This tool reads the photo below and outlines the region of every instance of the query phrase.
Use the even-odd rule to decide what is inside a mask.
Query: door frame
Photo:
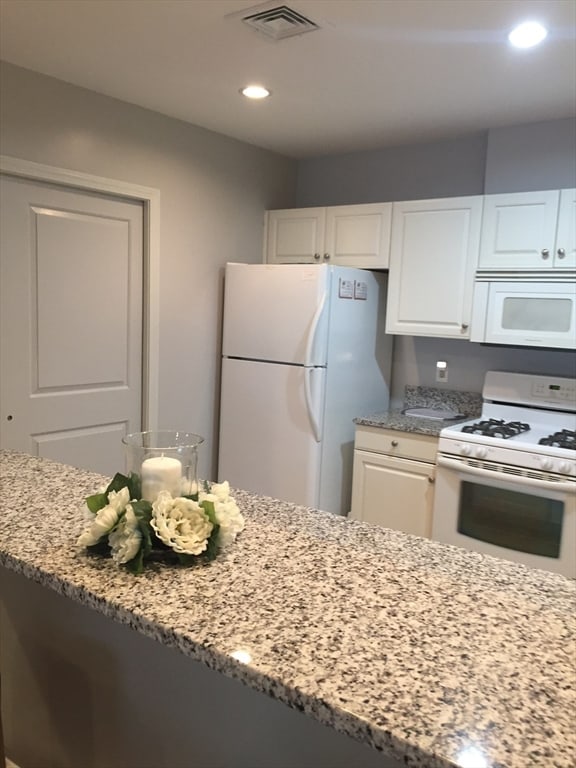
[[[87,191],[100,192],[141,202],[144,210],[143,253],[143,295],[142,426],[142,430],[153,430],[158,428],[159,396],[159,287],[160,257],[160,190],[153,188],[29,161],[5,155],[0,155],[0,174],[23,178],[33,181],[42,181]]]

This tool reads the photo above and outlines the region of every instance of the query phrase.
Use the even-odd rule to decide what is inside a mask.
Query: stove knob
[[[471,446],[468,444],[461,444],[460,447],[460,451],[461,455],[468,456],[470,455],[471,451]]]
[[[541,457],[540,461],[540,465],[543,470],[548,471],[552,471],[554,466],[552,459],[547,457]]]
[[[488,452],[486,447],[480,446],[476,448],[475,452],[475,456],[480,459],[482,459],[486,458]]]
[[[565,461],[561,461],[559,464],[558,469],[559,472],[565,474],[570,474],[571,466],[570,462]]]

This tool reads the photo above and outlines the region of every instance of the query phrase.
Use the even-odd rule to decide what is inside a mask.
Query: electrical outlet
[[[446,383],[448,380],[448,366],[446,361],[438,361],[436,364],[436,381],[442,383]]]

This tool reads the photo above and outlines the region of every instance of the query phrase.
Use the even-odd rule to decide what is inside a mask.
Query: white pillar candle
[[[165,490],[169,491],[172,496],[179,496],[180,494],[182,471],[182,465],[179,460],[171,457],[161,456],[147,459],[142,463],[141,469],[142,491],[143,498],[151,502],[155,501],[157,496],[160,491]]]

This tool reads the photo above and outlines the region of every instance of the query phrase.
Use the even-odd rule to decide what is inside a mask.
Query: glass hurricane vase
[[[126,454],[126,469],[128,473],[134,473],[141,478],[142,497],[153,503],[161,490],[168,490],[173,497],[184,495],[192,495],[198,492],[197,470],[198,447],[204,441],[203,437],[193,433],[167,430],[131,433],[123,438]]]

